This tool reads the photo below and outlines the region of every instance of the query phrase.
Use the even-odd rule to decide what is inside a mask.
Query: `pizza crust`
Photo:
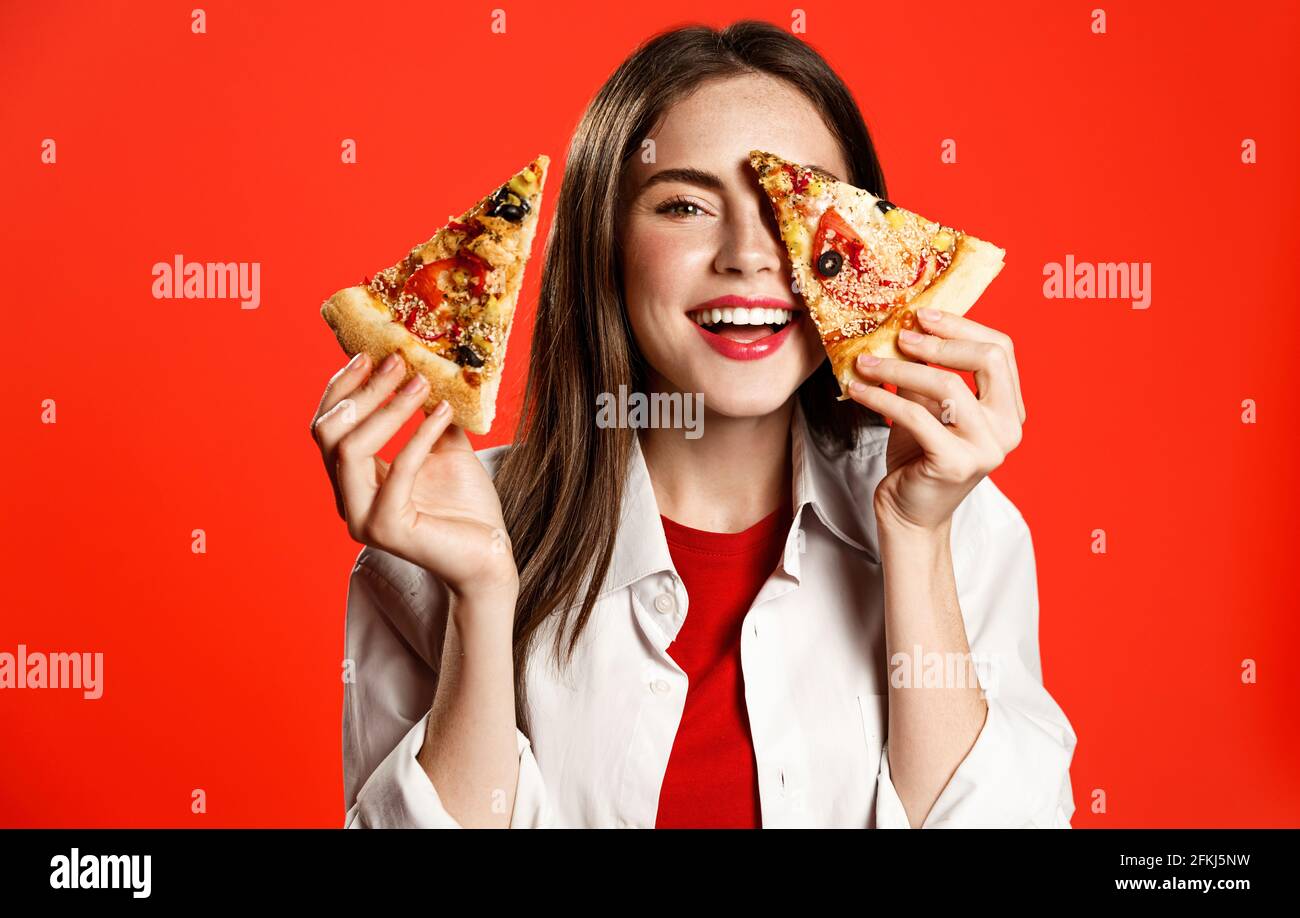
[[[429,393],[421,408],[431,413],[444,398],[453,410],[453,422],[470,432],[480,434],[487,433],[495,412],[495,399],[500,376],[485,379],[476,388],[464,380],[460,366],[424,348],[408,330],[394,321],[390,311],[380,298],[367,287],[353,286],[337,292],[322,305],[321,314],[334,332],[342,349],[350,356],[365,351],[376,368],[390,353],[399,352],[405,361],[405,372],[396,389],[419,373],[429,381]]]
[[[842,391],[839,401],[847,399],[847,387],[853,380],[860,380],[854,369],[854,361],[861,353],[870,353],[882,358],[915,359],[899,351],[896,342],[903,315],[926,307],[958,315],[965,314],[1004,266],[1004,250],[988,242],[963,234],[959,239],[950,265],[931,285],[911,301],[894,307],[885,321],[876,329],[864,336],[832,342],[824,342]]]

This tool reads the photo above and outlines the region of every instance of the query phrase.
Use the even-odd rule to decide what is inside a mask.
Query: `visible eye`
[[[668,213],[679,219],[704,214],[703,207],[685,198],[677,197],[661,203],[656,209],[656,213]],[[683,208],[694,208],[699,214],[683,213]]]

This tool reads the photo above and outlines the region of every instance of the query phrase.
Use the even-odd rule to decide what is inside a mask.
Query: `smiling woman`
[[[847,88],[811,48],[771,25],[741,22],[721,34],[702,28],[676,30],[649,42],[614,74],[596,96],[572,139],[545,268],[535,336],[554,344],[532,360],[521,435],[501,466],[496,482],[523,579],[516,623],[517,644],[524,645],[555,610],[565,610],[568,626],[555,631],[556,652],[573,650],[597,597],[582,586],[603,581],[615,550],[615,529],[591,525],[592,520],[616,520],[636,436],[628,429],[596,430],[588,417],[557,404],[552,393],[576,391],[588,396],[618,390],[700,392],[709,416],[767,420],[773,429],[788,430],[792,393],[800,392],[810,429],[835,449],[851,448],[862,425],[884,422],[858,406],[835,404],[836,385],[812,325],[796,295],[769,207],[746,156],[753,146],[787,151],[800,161],[825,163],[884,197],[884,179],[866,126]],[[790,311],[792,337],[740,329],[735,310],[758,305]],[[699,521],[739,529],[761,517],[777,492],[782,468],[772,467],[757,506],[743,506],[732,519]],[[688,519],[665,495],[657,495],[664,516]],[[710,329],[690,320],[690,313],[718,309]],[[535,503],[538,494],[565,495],[542,510]],[[717,425],[706,422],[709,438],[725,449]],[[517,715],[526,726],[529,707],[521,696]],[[556,542],[553,532],[569,532],[569,539]],[[693,450],[703,466],[705,449]]]
[[[344,759],[349,826],[1069,826],[1073,729],[1040,681],[1033,548],[1022,517],[986,476],[1018,442],[1022,410],[1009,337],[959,316],[925,321],[908,354],[976,371],[978,400],[951,370],[896,359],[858,367],[864,380],[902,385],[896,394],[872,385],[845,402],[799,295],[768,202],[747,160],[750,149],[770,150],[885,197],[884,180],[865,124],[849,91],[814,49],[770,24],[743,21],[720,31],[690,26],[657,36],[636,50],[600,88],[572,138],[546,252],[523,414],[514,444],[475,453],[445,417],[430,415],[389,467],[373,454],[418,407],[419,394],[393,393],[401,368],[346,367],[328,384],[314,427],[350,533],[364,543],[348,593],[347,653],[360,677],[346,688]],[[703,398],[703,437],[659,425],[614,424],[597,410],[626,393]],[[888,670],[900,652],[993,659],[997,683],[916,687]],[[957,403],[957,423],[939,420],[945,398]]]

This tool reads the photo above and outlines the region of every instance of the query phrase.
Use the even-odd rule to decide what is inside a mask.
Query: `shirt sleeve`
[[[1067,717],[1043,685],[1038,642],[1039,613],[1035,561],[1030,532],[1018,509],[985,477],[953,515],[954,576],[973,658],[988,707],[987,718],[975,741],[926,816],[921,828],[995,827],[1006,828],[1068,828],[1075,809],[1069,771],[1077,738]],[[890,776],[887,742],[882,749],[877,785],[876,823],[879,828],[910,828],[910,823]]]
[[[368,548],[363,551],[351,575],[347,597],[346,662],[352,678],[345,677],[343,740],[346,828],[462,828],[444,807],[431,780],[416,758],[424,740],[434,693],[447,619],[447,590],[431,574],[399,558]],[[552,822],[546,789],[528,738],[516,728],[520,770],[509,828],[542,828]]]

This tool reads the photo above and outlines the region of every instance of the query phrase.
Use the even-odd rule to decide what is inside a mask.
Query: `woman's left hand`
[[[849,396],[893,422],[887,448],[887,472],[874,493],[878,524],[932,532],[943,526],[966,495],[1020,443],[1025,412],[1011,339],[1005,334],[955,314],[922,310],[917,312],[920,327],[914,340],[904,331],[897,342],[901,353],[942,366],[938,368],[897,358],[859,357],[854,368],[866,382],[851,384]],[[974,394],[961,377],[947,368],[973,371],[979,395]],[[879,383],[896,384],[899,393],[888,392]]]

